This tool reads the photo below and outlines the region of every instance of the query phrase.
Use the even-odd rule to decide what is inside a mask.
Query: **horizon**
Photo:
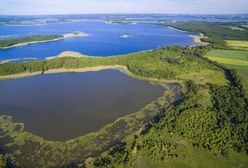
[[[72,0],[69,2],[66,0],[56,0],[52,1],[48,0],[38,0],[34,1],[30,0],[0,0],[0,15],[53,15],[88,14],[161,14],[202,15],[229,15],[248,14],[248,1],[244,0],[218,0],[220,1],[208,0],[203,1],[197,0],[158,0],[155,2],[152,0],[104,0],[106,1],[98,0]]]
[[[248,15],[248,11],[247,13],[224,13],[214,14],[208,13],[204,14],[200,13],[199,14],[195,14],[179,13],[181,14],[173,13],[78,13],[64,14],[60,13],[54,14],[12,14],[0,14],[0,16],[53,16],[70,15],[170,15],[187,16],[185,15],[192,16],[220,16],[237,15]]]

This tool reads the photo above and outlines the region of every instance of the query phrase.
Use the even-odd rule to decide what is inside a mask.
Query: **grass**
[[[202,70],[204,71],[194,72],[187,73],[177,76],[177,77],[182,80],[193,80],[197,83],[199,84],[214,83],[218,85],[226,85],[227,83],[227,81],[223,75],[223,73],[219,71],[209,70]]]
[[[149,158],[143,156],[147,155],[146,154],[146,151],[141,151],[137,154],[136,158],[137,158],[134,162],[135,167],[138,168],[154,167],[155,168],[218,168],[222,167],[229,168],[235,168],[239,167],[242,168],[246,168],[248,163],[247,156],[243,154],[239,154],[235,152],[231,151],[229,155],[225,157],[219,155],[215,155],[211,152],[200,150],[191,146],[180,146],[180,153],[177,158],[170,159],[166,159],[162,161],[154,161]],[[177,135],[172,136],[172,141],[176,142],[175,141],[173,137]]]
[[[206,55],[210,60],[218,62],[232,69],[236,69],[243,80],[243,84],[247,91],[248,93],[248,51],[244,51],[228,50],[215,50]]]
[[[244,41],[234,40],[228,40],[226,41],[228,46],[233,49],[243,50],[247,50],[248,52],[248,41]]]

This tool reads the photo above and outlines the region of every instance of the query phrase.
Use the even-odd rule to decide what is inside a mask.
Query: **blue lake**
[[[31,58],[44,59],[47,57],[57,55],[65,51],[73,51],[92,56],[108,56],[124,54],[146,50],[150,50],[164,46],[173,45],[183,46],[196,44],[189,35],[194,35],[196,34],[171,29],[165,26],[142,24],[108,24],[98,20],[84,20],[86,21],[63,23],[58,23],[42,25],[28,26],[0,26],[0,37],[11,38],[39,35],[47,35],[71,33],[78,31],[90,34],[90,36],[84,37],[74,37],[52,42],[40,43],[33,44],[7,49],[0,49],[0,61],[14,59]],[[131,37],[129,38],[121,38],[121,36],[127,34]]]

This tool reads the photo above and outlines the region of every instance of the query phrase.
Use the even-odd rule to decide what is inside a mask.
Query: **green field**
[[[206,55],[210,60],[219,62],[220,63],[225,65],[230,68],[235,69],[238,71],[243,80],[243,83],[247,91],[248,89],[248,51],[244,51],[226,50],[215,50]]]
[[[248,41],[244,41],[232,40],[226,40],[228,46],[232,48],[232,49],[243,50],[247,50],[248,52]]]

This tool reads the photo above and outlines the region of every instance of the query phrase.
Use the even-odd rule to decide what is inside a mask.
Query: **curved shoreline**
[[[204,34],[202,33],[196,33],[199,35],[187,35],[192,38],[193,38],[194,42],[199,44],[194,45],[190,45],[192,46],[203,45],[208,45],[209,43],[204,42],[201,40],[208,37]],[[171,26],[167,26],[168,28],[182,32],[189,33],[193,33],[195,32],[186,31],[181,29],[175,28]]]
[[[74,72],[76,73],[91,72],[95,72],[103,70],[118,70],[127,75],[138,80],[141,80],[149,82],[158,82],[173,83],[177,83],[181,85],[182,83],[182,81],[180,79],[176,80],[169,80],[153,78],[149,78],[140,76],[134,74],[128,70],[127,66],[121,65],[110,65],[108,66],[95,66],[82,68],[72,69],[61,68],[59,69],[53,69],[42,72],[42,71],[31,72],[27,72],[10,75],[2,76],[0,76],[0,80],[4,80],[21,78],[34,76],[39,75],[47,74],[66,73]]]
[[[22,46],[29,45],[29,44],[42,43],[56,41],[61,40],[66,38],[75,37],[82,37],[89,36],[89,34],[79,32],[78,34],[72,33],[62,35],[64,36],[62,37],[49,40],[39,41],[34,41],[22,43],[16,44],[6,47],[0,47],[0,49],[8,49]]]
[[[189,35],[189,37],[193,38],[194,42],[198,44],[194,45],[191,46],[203,45],[207,45],[210,43],[204,42],[201,40],[208,37],[204,35],[205,34],[199,33],[199,35]]]
[[[12,79],[19,78],[28,77],[37,75],[46,74],[62,73],[71,72],[94,72],[103,70],[112,69],[120,70],[121,71],[128,74],[130,73],[126,66],[117,65],[114,65],[110,66],[99,66],[89,67],[74,69],[69,69],[63,68],[57,69],[53,69],[42,72],[42,71],[33,72],[29,72],[14,74],[12,75],[0,76],[0,80]]]

